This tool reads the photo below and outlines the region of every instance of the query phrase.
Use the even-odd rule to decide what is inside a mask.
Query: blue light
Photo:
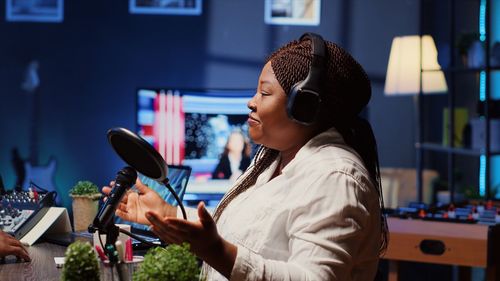
[[[480,158],[479,180],[479,195],[481,196],[485,196],[486,192],[486,164],[487,158],[485,155],[481,155]]]
[[[480,155],[479,179],[479,196],[486,196],[486,165],[487,157],[484,155]],[[481,41],[485,41],[486,37],[486,0],[480,0],[479,17],[479,37]],[[480,74],[479,93],[479,97],[480,101],[486,101],[486,75],[485,71],[481,71]]]
[[[480,73],[479,90],[479,97],[480,101],[485,101],[486,99],[486,73],[485,71],[481,71]]]
[[[480,41],[485,41],[486,37],[486,0],[481,0],[480,4],[479,13],[479,35]]]

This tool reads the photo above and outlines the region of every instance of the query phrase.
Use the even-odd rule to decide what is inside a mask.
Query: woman
[[[221,155],[218,163],[212,174],[212,179],[229,179],[233,181],[239,177],[248,167],[251,161],[250,156],[251,151],[250,149],[250,145],[246,138],[241,131],[233,131],[229,136],[223,151]]]
[[[151,229],[163,240],[169,243],[189,243],[193,252],[204,261],[203,275],[210,280],[373,280],[377,269],[379,254],[385,249],[387,241],[387,229],[381,210],[383,204],[375,140],[369,124],[358,116],[371,97],[370,83],[362,67],[345,51],[333,43],[323,42],[319,36],[308,34],[299,41],[290,42],[271,55],[261,72],[255,96],[248,102],[249,114],[249,134],[254,142],[261,145],[251,165],[223,198],[212,217],[201,202],[197,210],[188,210],[188,221],[182,219],[175,208],[161,201],[157,195],[138,181],[139,193],[129,193],[117,210],[117,215],[125,219],[151,225]],[[295,84],[305,80],[320,91],[320,97],[297,97]],[[300,102],[296,104],[288,104],[292,97]],[[307,111],[313,106],[319,106],[318,111]],[[103,192],[109,192],[110,188],[106,187]]]

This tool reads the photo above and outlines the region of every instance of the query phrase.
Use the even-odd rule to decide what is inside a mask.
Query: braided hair
[[[213,217],[215,221],[219,221],[218,220],[223,211],[232,200],[239,195],[255,184],[257,178],[266,168],[270,166],[272,162],[276,159],[279,154],[279,151],[262,146],[260,146],[254,158],[254,161],[252,165],[248,167],[246,172],[236,181],[236,186],[227,193],[222,199],[215,211]]]
[[[371,97],[371,87],[369,78],[359,63],[349,54],[339,46],[331,42],[325,41],[326,53],[326,68],[321,81],[322,99],[317,126],[317,134],[334,126],[342,136],[347,145],[353,148],[361,157],[379,196],[379,203],[381,210],[381,233],[380,254],[384,253],[387,247],[388,239],[388,229],[386,219],[383,213],[384,207],[376,141],[371,126],[368,121],[358,116],[368,103]],[[266,60],[271,62],[271,66],[280,85],[287,95],[296,83],[303,80],[307,77],[312,59],[311,51],[312,44],[309,38],[299,41],[293,41],[283,46],[270,55]],[[264,170],[268,168],[279,155],[279,151],[261,146],[256,154],[253,163],[237,181],[234,188],[223,197],[214,214],[214,220],[218,220],[223,211],[232,200],[255,184],[257,178]]]

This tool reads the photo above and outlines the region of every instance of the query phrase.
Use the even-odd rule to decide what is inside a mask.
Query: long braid
[[[258,150],[254,158],[254,164],[250,166],[247,170],[248,174],[244,173],[243,179],[239,179],[235,187],[228,192],[222,199],[218,205],[214,213],[213,218],[217,222],[225,208],[227,207],[232,200],[255,184],[258,177],[266,168],[268,168],[278,155],[279,151],[262,146]]]
[[[376,189],[379,199],[379,204],[381,211],[380,217],[381,221],[381,241],[379,251],[380,256],[384,255],[387,249],[389,238],[389,233],[384,208],[384,203],[382,187],[380,175],[380,171],[376,140],[369,122],[363,118],[358,117],[349,125],[344,122],[337,122],[335,127],[343,137],[346,144],[352,147],[361,157],[365,167],[369,173],[372,181]]]
[[[376,143],[371,127],[367,121],[360,122],[358,116],[361,111],[369,102],[371,95],[371,87],[370,80],[360,64],[347,52],[335,43],[326,41],[326,63],[325,76],[320,86],[322,90],[321,100],[322,106],[319,115],[320,130],[325,130],[331,127],[335,127],[351,147],[355,149],[362,159],[368,171],[378,193],[380,208],[383,212],[383,196],[379,168]],[[303,81],[308,75],[312,58],[310,39],[301,41],[293,41],[285,45],[269,56],[273,71],[278,81],[285,93],[289,93],[291,88],[299,81]],[[380,254],[384,253],[387,247],[389,235],[385,216],[382,211]],[[354,129],[356,135],[352,134]]]

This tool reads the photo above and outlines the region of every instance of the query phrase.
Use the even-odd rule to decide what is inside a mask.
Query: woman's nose
[[[256,105],[255,101],[254,100],[255,96],[253,97],[248,101],[247,106],[250,110],[255,111]]]

